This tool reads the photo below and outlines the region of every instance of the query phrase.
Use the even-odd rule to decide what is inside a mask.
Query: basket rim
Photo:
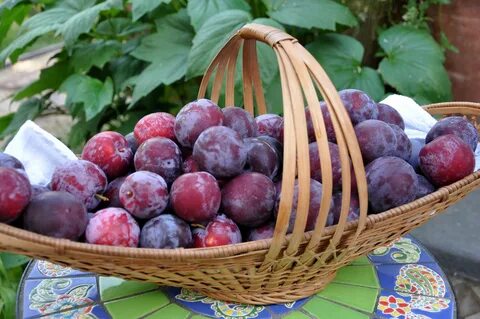
[[[273,239],[272,238],[229,245],[205,248],[187,248],[165,249],[144,248],[136,247],[122,247],[99,245],[73,241],[66,239],[60,239],[38,234],[6,224],[0,224],[0,232],[15,238],[58,248],[59,255],[66,250],[72,250],[80,252],[95,254],[100,254],[105,256],[138,258],[151,259],[162,258],[175,260],[192,258],[199,259],[209,259],[218,257],[227,258],[236,255],[244,254],[268,249]],[[447,200],[450,194],[465,186],[476,182],[480,182],[480,169],[452,184],[440,188],[436,191],[428,195],[403,205],[391,209],[378,214],[372,214],[367,216],[366,229],[374,224],[399,215],[416,208],[434,202]],[[347,223],[344,231],[354,230],[358,224],[358,219]],[[327,235],[335,232],[336,224],[325,228],[324,234]],[[314,231],[304,232],[303,240],[309,240]],[[292,234],[287,234],[282,245],[286,245]]]

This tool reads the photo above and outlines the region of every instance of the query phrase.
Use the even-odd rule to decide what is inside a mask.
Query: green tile
[[[287,315],[282,318],[286,319],[312,319],[309,316],[299,311],[295,311],[291,312]]]
[[[317,294],[317,295],[322,297],[339,303],[371,313],[373,312],[375,306],[378,293],[378,289],[364,287],[351,285],[340,284],[332,282],[322,291]]]
[[[170,302],[167,296],[165,296],[160,290],[154,291],[124,299],[107,303],[105,305],[107,309],[110,313],[115,319],[130,319],[140,317],[152,312],[157,309],[162,307],[166,305]]]
[[[190,311],[188,311],[181,307],[175,304],[169,304],[168,306],[164,307],[150,315],[144,318],[147,319],[162,319],[166,318],[185,319],[190,315]]]
[[[303,308],[314,316],[318,319],[331,319],[335,318],[348,319],[368,319],[369,317],[367,315],[331,302],[315,297],[305,304]]]
[[[190,318],[191,319],[209,319],[211,318],[200,315],[195,315]]]
[[[376,288],[379,288],[380,286],[378,282],[376,272],[373,265],[353,265],[344,267],[338,271],[336,276],[333,282],[359,285]]]
[[[112,277],[99,277],[99,288],[102,301],[107,301],[118,298],[132,296],[130,295],[136,294],[147,291],[152,290],[158,287],[158,286],[152,283],[141,282],[135,281],[129,281],[118,278]]]
[[[351,265],[369,265],[373,263],[368,259],[368,257],[367,256],[363,256],[361,257],[360,257],[351,262]]]

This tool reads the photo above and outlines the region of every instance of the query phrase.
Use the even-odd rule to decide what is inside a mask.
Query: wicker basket
[[[218,101],[226,73],[225,105],[234,105],[234,74],[239,49],[243,44],[243,88],[245,109],[254,114],[254,95],[257,113],[266,113],[256,53],[256,40],[269,44],[276,53],[281,75],[285,128],[282,197],[273,239],[210,248],[164,250],[99,246],[42,236],[0,223],[0,249],[27,255],[86,271],[166,285],[190,288],[217,299],[254,304],[267,304],[293,301],[310,295],[320,290],[334,278],[337,270],[359,256],[365,255],[381,245],[387,245],[407,232],[420,225],[460,199],[480,184],[480,171],[416,201],[379,214],[367,216],[368,197],[364,166],[352,125],[333,85],[317,61],[290,35],[270,27],[251,24],[243,27],[233,36],[215,58],[206,72],[198,96],[204,98],[210,77],[214,74],[211,99]],[[340,220],[336,226],[325,227],[332,191],[332,174],[325,127],[320,108],[310,108],[322,163],[323,188],[322,203],[315,229],[304,233],[309,201],[309,167],[308,144],[304,104],[304,97],[308,105],[318,105],[317,91],[321,92],[331,115],[340,152],[342,168],[349,167],[351,161],[355,170],[352,177],[349,169],[342,169],[343,205]],[[445,103],[425,107],[431,114],[464,114],[477,125],[477,117],[480,113],[480,105],[472,103]],[[356,178],[360,203],[360,219],[346,223],[351,181]],[[293,195],[293,187],[297,172],[300,189],[297,214],[293,233],[286,235]]]

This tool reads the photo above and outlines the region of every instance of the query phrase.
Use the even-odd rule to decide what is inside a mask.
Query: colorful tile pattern
[[[257,306],[233,304],[215,300],[186,289],[167,287],[158,287],[152,284],[128,281],[113,277],[104,277],[59,266],[43,261],[33,261],[27,269],[19,291],[18,300],[18,318],[43,318],[132,319],[136,318],[155,319],[168,318],[191,319],[217,318],[230,319],[275,319],[279,318],[302,319],[318,318],[323,319],[453,319],[456,314],[455,303],[448,281],[440,268],[431,255],[414,239],[408,236],[402,238],[388,247],[379,248],[367,257],[362,257],[337,272],[337,276],[327,288],[313,296],[291,303],[267,306]]]

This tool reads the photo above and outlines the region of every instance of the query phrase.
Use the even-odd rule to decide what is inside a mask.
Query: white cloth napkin
[[[427,112],[412,99],[408,97],[400,95],[391,95],[379,103],[381,103],[389,105],[397,110],[402,117],[405,123],[405,132],[409,138],[425,138],[428,132],[437,121]],[[475,159],[476,163],[475,167],[475,171],[480,169],[480,144],[478,144],[475,153]]]
[[[61,164],[68,160],[73,160],[77,159],[76,155],[65,145],[51,134],[41,128],[32,121],[27,121],[22,126],[14,137],[6,147],[5,153],[12,155],[22,162],[32,185],[41,185],[46,186],[50,181],[53,173],[57,165]]]

